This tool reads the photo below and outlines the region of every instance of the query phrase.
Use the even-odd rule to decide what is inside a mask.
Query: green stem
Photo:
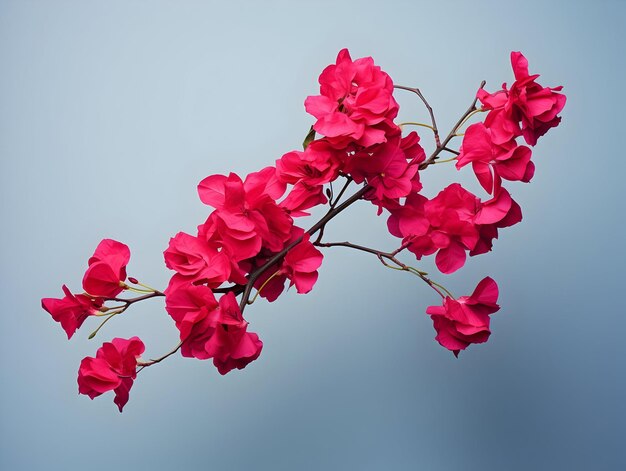
[[[261,292],[270,281],[282,272],[281,271],[280,269],[274,273],[266,280],[263,283],[257,290],[256,294],[255,295],[252,299],[247,302],[248,306],[254,303]]]
[[[399,124],[400,125],[398,126],[402,128],[403,126],[408,125],[419,126],[427,128],[433,131],[435,130],[433,127],[433,126],[427,124],[415,122],[404,122]]]
[[[457,160],[457,157],[452,158],[443,160],[437,160],[432,164],[438,164],[452,162]]]
[[[104,321],[98,326],[96,330],[91,333],[88,337],[88,339],[93,339],[97,334],[102,327],[112,318],[116,316],[120,312],[115,312],[113,313],[108,315]]]

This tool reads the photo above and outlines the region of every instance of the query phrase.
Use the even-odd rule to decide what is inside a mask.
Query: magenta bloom
[[[204,225],[199,227],[199,236],[226,249],[232,259],[239,261],[258,255],[262,247],[274,252],[280,251],[285,241],[289,239],[293,219],[288,215],[286,210],[278,206],[275,200],[283,194],[286,186],[276,178],[276,171],[272,166],[259,172],[248,175],[244,183],[238,175],[231,173],[228,177],[221,175],[213,175],[203,179],[197,187],[201,201],[216,208]]]
[[[487,341],[490,335],[490,320],[489,315],[498,311],[499,307],[497,303],[498,293],[498,286],[492,278],[486,276],[477,286],[472,295],[462,297],[457,300],[449,297],[445,298],[442,306],[429,306],[426,311],[433,319],[434,327],[437,333],[436,340],[444,347],[453,352],[456,356],[469,345],[473,343],[482,343]]]
[[[186,281],[174,277],[166,293],[166,309],[175,322],[180,332],[180,338],[182,342],[181,353],[184,357],[191,357],[203,360],[213,358],[213,363],[222,375],[233,369],[242,369],[249,363],[259,357],[262,347],[262,343],[256,334],[247,332],[248,323],[244,320],[235,297],[232,291],[221,297],[218,303],[210,289],[202,284],[197,286]]]
[[[459,184],[455,183],[450,185],[443,190],[434,198],[425,204],[425,211],[432,228],[429,235],[433,248],[438,249],[435,261],[437,266],[442,273],[452,273],[464,265],[466,258],[466,250],[473,249],[479,238],[474,219],[480,200],[474,195],[465,189]],[[410,246],[409,250],[415,251]]]
[[[431,200],[419,194],[410,194],[404,204],[390,208],[391,214],[387,222],[389,231],[392,235],[403,239],[403,245],[413,252],[418,260],[422,257],[436,252],[435,263],[440,271],[447,274],[456,271],[464,265],[468,251],[470,256],[482,254],[491,251],[493,239],[498,238],[498,229],[511,226],[521,221],[522,217],[521,209],[504,188],[499,187],[493,198],[484,202],[465,189],[460,184],[456,183],[448,186]]]
[[[541,86],[534,81],[539,75],[529,75],[528,68],[528,62],[521,52],[511,52],[511,61],[516,80],[509,91],[509,101],[511,108],[521,116],[522,126],[522,133],[527,143],[534,146],[539,138],[547,132],[550,128],[555,127],[560,123],[561,118],[557,116],[562,110],[566,102],[566,96],[557,92],[562,90],[562,86],[551,88]]]
[[[500,186],[502,178],[507,180],[529,182],[534,174],[534,165],[531,161],[531,149],[525,146],[518,146],[514,139],[502,144],[495,144],[493,131],[482,123],[477,123],[468,127],[464,137],[456,165],[457,170],[470,163],[482,187],[489,193],[497,192]]]
[[[492,199],[481,203],[475,219],[476,226],[479,232],[479,239],[476,245],[470,252],[470,256],[474,256],[491,251],[493,240],[498,237],[498,229],[512,226],[522,220],[522,213],[521,208],[512,198],[506,189],[501,187]]]
[[[43,298],[41,301],[43,309],[49,313],[55,321],[60,323],[62,327],[65,331],[69,340],[75,332],[83,323],[88,316],[97,314],[103,303],[103,300],[99,298],[92,298],[83,294],[73,295],[67,287],[63,284],[62,289],[65,295],[63,299],[51,298]]]
[[[205,343],[210,337],[217,322],[218,312],[218,304],[210,288],[204,285],[194,285],[188,281],[174,276],[166,292],[166,309],[174,321],[180,333],[180,340],[184,342],[181,348],[181,354],[186,357],[192,357],[200,359],[209,359],[204,348]]]
[[[256,289],[261,289],[260,295],[271,302],[275,301],[284,289],[284,283],[289,278],[291,288],[294,284],[298,293],[303,294],[310,292],[318,278],[318,274],[317,269],[321,266],[323,259],[323,254],[311,244],[309,234],[304,233],[303,229],[294,227],[294,231],[290,242],[294,241],[301,236],[303,236],[303,240],[290,250],[285,256],[276,275],[274,269],[270,268],[259,279],[255,285]],[[271,281],[268,277],[274,275]]]
[[[345,171],[351,175],[356,183],[361,183],[365,180],[373,189],[373,193],[370,198],[377,202],[405,197],[413,190],[413,180],[418,170],[416,163],[410,166],[403,151],[397,144],[387,143],[376,147],[371,153],[364,151],[351,158]]]
[[[320,185],[312,187],[301,181],[295,184],[285,199],[280,202],[279,206],[287,211],[291,217],[299,217],[311,215],[306,210],[322,204],[326,204],[328,200],[324,194],[324,187]]]
[[[93,256],[88,261],[89,267],[86,272],[83,279],[83,288],[88,295],[108,298],[112,298],[124,290],[124,281],[126,278],[126,267],[130,258],[130,252],[128,247],[124,244],[111,239],[103,239],[96,249]]]
[[[280,181],[294,185],[299,182],[301,182],[311,187],[325,184],[336,179],[339,173],[341,163],[341,153],[332,147],[326,139],[312,141],[307,147],[305,151],[292,151],[283,155],[280,159],[276,161],[276,175]]]
[[[164,252],[165,263],[167,267],[186,277],[190,278],[195,282],[206,283],[211,287],[217,287],[229,278],[231,270],[231,265],[228,257],[224,252],[220,252],[211,244],[181,231],[175,237],[170,239],[169,247]]]
[[[218,370],[220,374],[224,375],[234,369],[243,369],[250,363],[259,357],[264,343],[261,341],[256,333],[243,331],[226,330],[223,326],[218,326],[216,337],[221,344],[220,353],[213,358],[214,365]]]
[[[220,298],[220,313],[219,322],[216,326],[214,334],[206,344],[206,350],[213,359],[213,364],[218,370],[220,374],[224,375],[234,369],[242,369],[260,356],[263,344],[255,333],[247,332],[247,323],[243,318],[239,306],[233,293],[229,293]]]
[[[166,309],[175,322],[180,332],[180,339],[183,343],[181,349],[182,356],[195,358],[203,360],[212,358],[216,354],[214,337],[220,327],[227,330],[246,330],[247,323],[242,316],[225,315],[223,305],[232,310],[232,303],[237,303],[232,292],[222,297],[218,303],[210,289],[203,285],[195,285],[174,276],[166,292]]]
[[[336,63],[325,68],[319,78],[321,95],[308,97],[305,101],[306,111],[318,119],[313,127],[319,133],[327,137],[328,141],[338,149],[353,143],[366,147],[385,142],[387,133],[398,129],[393,123],[398,111],[398,105],[393,96],[393,83],[390,77],[377,66],[370,56],[352,61],[347,48],[338,53]]]
[[[118,406],[120,413],[128,401],[130,390],[136,377],[136,370],[138,358],[146,350],[143,343],[137,336],[129,339],[115,338],[110,342],[106,342],[98,350],[95,357],[86,357],[81,362],[78,374],[79,393],[87,395],[92,399],[112,389],[115,393],[114,403]]]
[[[414,131],[402,138],[399,132],[389,136],[386,143],[370,147],[356,152],[347,159],[344,172],[352,177],[356,183],[366,182],[372,189],[363,197],[378,206],[378,215],[382,213],[383,208],[390,209],[399,206],[399,199],[418,192],[422,189],[418,171],[419,164],[425,160],[425,152],[419,144],[419,136]]]
[[[426,216],[425,209],[425,205],[428,200],[426,197],[416,193],[412,193],[406,199],[404,205],[399,205],[390,209],[391,214],[388,219],[387,223],[389,232],[393,235],[400,238],[404,238],[408,241],[420,237],[426,236],[430,228],[430,224]]]
[[[528,60],[519,52],[511,52],[511,62],[516,80],[508,90],[505,83],[502,90],[492,94],[480,89],[477,95],[486,109],[491,110],[485,122],[486,126],[495,129],[500,144],[522,134],[528,144],[534,146],[537,142],[538,138],[542,136],[550,129],[557,126],[561,120],[557,115],[561,112],[566,102],[566,96],[558,92],[562,90],[562,86],[552,88],[544,87],[535,82],[539,75],[530,75],[528,71]]]
[[[410,194],[404,205],[389,209],[391,213],[388,222],[389,231],[394,235],[402,238],[409,251],[413,252],[418,260],[422,257],[436,252],[435,262],[440,272],[449,274],[464,266],[468,251],[473,251],[480,240],[480,227],[476,221],[476,214],[482,207],[479,199],[457,183],[448,186],[430,201],[418,194]],[[509,198],[509,209],[512,202]]]
[[[282,270],[290,281],[290,286],[295,285],[297,292],[303,294],[310,292],[318,278],[318,274],[317,269],[321,266],[323,259],[323,254],[309,241],[309,234],[304,234],[302,241],[287,253],[284,259]]]

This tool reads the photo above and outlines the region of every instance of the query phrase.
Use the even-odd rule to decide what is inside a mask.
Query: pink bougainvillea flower
[[[206,342],[212,334],[217,321],[218,313],[218,304],[210,288],[204,285],[195,285],[187,280],[174,276],[171,281],[166,292],[166,310],[175,322],[180,334],[180,339],[183,343],[181,350],[181,354],[186,357],[192,357],[200,359],[209,359],[204,348]]]
[[[497,192],[501,183],[501,178],[512,181],[518,181],[529,182],[534,173],[534,165],[531,161],[531,150],[525,146],[518,146],[514,139],[502,144],[495,144],[492,129],[486,127],[484,123],[475,123],[467,128],[456,164],[457,170],[470,163],[482,187],[489,193]]]
[[[393,83],[390,77],[377,66],[370,56],[353,61],[347,49],[343,49],[339,53],[335,64],[329,65],[319,77],[320,95],[308,97],[305,102],[306,111],[318,119],[313,127],[319,133],[326,137],[331,144],[338,148],[344,147],[352,143],[365,147],[385,142],[388,133],[397,129],[393,121],[398,111],[398,105],[393,96]]]
[[[521,221],[521,209],[517,203],[513,200],[508,191],[504,188],[500,188],[499,192],[491,199],[480,204],[480,208],[476,214],[475,223],[479,225],[497,224],[497,227],[508,227]]]
[[[286,185],[278,180],[274,167],[268,167],[262,171],[248,175],[244,183],[238,175],[232,173],[227,177],[220,175],[210,176],[201,181],[198,187],[199,196],[203,202],[216,208],[204,225],[199,228],[198,236],[225,248],[230,256],[237,261],[256,256],[263,247],[271,251],[280,251],[285,241],[289,238],[293,220],[285,209],[278,206],[275,199],[283,194]]]
[[[231,264],[227,254],[218,250],[215,245],[180,231],[174,238],[170,239],[169,247],[164,252],[165,263],[168,268],[199,283],[206,283],[211,287],[217,287],[229,278],[231,270]]]
[[[470,252],[470,256],[473,256],[485,253],[492,249],[493,239],[498,238],[498,229],[512,226],[522,220],[522,215],[521,208],[512,198],[506,189],[501,187],[492,199],[481,203],[475,219],[476,226],[479,232],[479,239],[476,245]]]
[[[69,340],[78,328],[80,328],[87,317],[98,313],[103,304],[103,300],[99,298],[92,298],[83,294],[73,295],[67,287],[63,284],[62,289],[65,295],[63,299],[51,298],[43,298],[41,301],[43,309],[50,313],[53,319],[61,324],[61,326],[65,331]]]
[[[260,295],[272,303],[283,292],[285,280],[290,279],[289,287],[295,286],[298,293],[303,294],[310,292],[318,278],[317,269],[321,266],[323,259],[322,253],[311,244],[309,234],[299,227],[295,227],[289,244],[302,237],[301,241],[291,249],[287,253],[277,269],[270,268],[255,282],[255,287],[260,290]]]
[[[290,278],[290,286],[295,286],[298,293],[303,294],[310,292],[318,278],[318,274],[317,270],[321,266],[323,259],[322,253],[311,244],[309,234],[305,233],[301,242],[289,251],[285,256],[282,269],[289,280]]]
[[[206,344],[206,350],[213,359],[213,364],[218,370],[220,374],[224,375],[234,369],[242,369],[260,356],[263,344],[255,333],[247,332],[248,323],[244,320],[234,294],[230,292],[220,298],[219,321],[211,338]]]
[[[306,210],[319,205],[326,204],[328,200],[324,193],[324,186],[319,186],[311,187],[301,181],[296,183],[285,199],[280,202],[279,206],[287,211],[291,217],[299,217],[311,215]]]
[[[519,121],[506,112],[504,106],[507,102],[507,91],[499,91],[491,95],[481,88],[477,94],[483,105],[483,109],[491,110],[487,115],[484,121],[484,125],[490,130],[492,142],[497,145],[507,145],[516,140],[522,134]]]
[[[480,226],[476,221],[476,214],[482,207],[479,199],[456,182],[447,187],[431,200],[419,195],[410,194],[404,205],[391,209],[391,215],[388,220],[388,227],[391,234],[403,238],[403,245],[416,255],[417,259],[436,252],[435,262],[440,271],[447,274],[456,271],[464,265],[468,250],[472,254],[484,253],[484,251],[473,252],[481,237]],[[484,214],[497,211],[491,204]],[[513,206],[509,198],[509,209]],[[485,232],[486,239],[489,234]]]
[[[237,318],[223,314],[222,305],[230,305],[235,298],[232,292],[222,297],[218,303],[211,289],[204,285],[194,285],[176,275],[172,279],[166,293],[166,309],[175,322],[180,332],[180,339],[183,343],[181,349],[182,356],[196,358],[202,360],[212,358],[214,354],[210,346],[213,338],[219,325],[227,325],[226,329],[231,328],[245,328],[247,324],[242,317]]]
[[[261,236],[256,230],[255,224],[244,216],[242,217],[234,217],[230,214],[216,210],[210,214],[205,223],[198,226],[198,238],[225,250],[233,261],[237,262],[243,260],[256,256],[261,250],[263,244],[263,240]],[[231,275],[233,274],[231,266]]]
[[[408,160],[410,164],[420,164],[426,160],[426,156],[424,148],[420,144],[420,137],[417,132],[413,131],[400,139],[400,147],[403,151],[407,160]],[[414,187],[413,191],[417,192],[421,190],[422,186],[419,181],[418,175],[415,176],[418,177],[414,179]]]
[[[275,167],[269,166],[258,172],[254,172],[248,175],[244,183],[242,183],[238,175],[231,173],[228,177],[224,175],[211,175],[202,180],[198,185],[198,190],[199,196],[202,202],[217,209],[224,208],[227,204],[228,195],[227,190],[230,184],[231,192],[240,191],[239,184],[242,184],[245,192],[251,194],[252,198],[259,197],[262,193],[275,200],[281,197],[285,190],[286,185],[278,179]],[[235,185],[231,186],[234,181]]]
[[[453,352],[455,356],[472,343],[482,343],[487,341],[490,335],[490,320],[489,315],[498,311],[499,307],[497,303],[498,293],[498,286],[492,278],[486,276],[477,286],[472,295],[462,297],[457,300],[446,296],[442,306],[429,306],[425,312],[433,318],[434,327],[437,333],[436,340],[444,347]]]
[[[120,278],[126,279],[126,265],[128,264],[130,257],[130,250],[125,244],[111,239],[103,239],[99,244],[94,252],[93,256],[88,260],[88,264],[91,265],[98,262],[104,262],[111,266],[115,271],[120,273]]]
[[[464,265],[468,252],[471,257],[491,251],[493,239],[497,238],[499,228],[508,227],[522,221],[521,209],[504,188],[500,187],[492,199],[484,202],[457,183],[448,186],[431,200],[419,194],[412,194],[407,197],[405,203],[389,209],[391,214],[387,221],[389,232],[393,235],[403,239],[402,246],[413,252],[418,260],[424,256],[436,253],[435,262],[440,271],[447,274],[456,271]]]
[[[280,180],[277,173],[276,168],[272,166],[268,166],[257,172],[253,172],[247,175],[244,181],[244,187],[248,199],[252,201],[265,195],[275,201],[283,195],[286,189],[285,183]]]
[[[259,357],[262,347],[262,343],[256,334],[246,332],[248,323],[244,320],[234,295],[231,291],[220,298],[218,303],[211,290],[205,285],[194,285],[175,276],[166,291],[166,309],[175,322],[180,332],[180,338],[182,342],[181,353],[184,357],[191,357],[203,360],[213,358],[213,363],[222,375],[235,368],[242,369],[249,363]]]
[[[412,193],[406,199],[404,204],[390,209],[391,214],[388,219],[387,223],[389,232],[393,235],[400,238],[405,238],[406,241],[427,235],[430,228],[430,224],[426,216],[425,209],[425,203],[429,201],[426,197],[417,193]]]
[[[110,342],[105,342],[98,350],[95,357],[86,357],[81,362],[78,374],[78,381],[79,393],[87,395],[92,399],[108,391],[114,390],[115,394],[114,402],[122,413],[124,405],[128,402],[130,390],[136,377],[137,360],[146,348],[143,343],[137,336],[129,339],[115,338]]]
[[[396,133],[389,135],[386,143],[359,150],[347,159],[343,171],[358,183],[368,182],[370,189],[363,197],[378,206],[378,216],[382,213],[382,208],[389,209],[399,206],[399,199],[407,196],[411,193],[418,193],[422,188],[418,172],[419,164],[425,160],[425,152],[419,144],[419,136],[414,131],[402,138],[399,129]]]
[[[509,90],[503,83],[503,89],[495,94],[490,94],[481,88],[477,95],[485,109],[491,110],[485,121],[486,126],[494,129],[499,144],[516,137],[521,134],[529,145],[534,146],[537,142],[538,138],[542,136],[550,129],[557,126],[561,120],[557,115],[561,112],[566,102],[566,96],[560,93],[562,86],[552,88],[544,87],[535,82],[539,75],[530,75],[528,71],[528,62],[521,52],[513,51],[510,57],[515,79]]]
[[[383,201],[387,199],[397,199],[407,196],[413,189],[413,180],[418,170],[417,164],[410,165],[402,149],[394,141],[377,146],[370,150],[360,152],[350,159],[347,165],[346,172],[353,178],[356,183],[361,183],[365,181],[372,187],[373,191],[371,197],[374,201]]]
[[[124,284],[126,277],[126,267],[130,258],[130,250],[126,245],[117,241],[110,239],[103,239],[96,249],[93,256],[88,261],[89,267],[86,272],[83,279],[83,288],[89,295],[99,297],[110,298],[114,297],[125,289]]]
[[[511,52],[511,62],[516,80],[509,91],[509,106],[521,116],[522,128],[522,133],[527,143],[534,146],[539,138],[547,132],[550,128],[555,127],[560,123],[561,118],[557,116],[562,110],[566,102],[566,96],[558,92],[562,90],[562,86],[552,88],[544,87],[534,81],[540,75],[529,75],[527,59],[519,52]]]
[[[224,375],[234,369],[243,369],[250,363],[259,357],[264,343],[261,341],[256,333],[244,331],[243,333],[231,330],[227,330],[221,325],[217,330],[217,337],[225,347],[220,350],[220,353],[213,358],[214,365],[218,370],[220,374]]]
[[[283,155],[280,159],[276,161],[276,174],[278,179],[283,182],[294,185],[301,182],[310,187],[314,187],[328,183],[336,179],[339,173],[340,167],[342,163],[342,152],[335,149],[324,139],[319,139],[311,142],[304,151],[292,151]]]
[[[480,237],[474,220],[480,199],[465,189],[459,183],[454,183],[445,188],[434,198],[425,204],[425,212],[431,226],[429,235],[433,248],[437,249],[437,254],[435,260],[437,266],[442,273],[452,273],[464,265],[466,258],[466,250],[472,250]],[[409,250],[414,251],[410,245]]]

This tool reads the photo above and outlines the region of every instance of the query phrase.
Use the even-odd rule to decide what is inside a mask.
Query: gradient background
[[[623,154],[626,2],[312,2],[0,1],[0,92],[1,316],[0,469],[5,470],[213,469],[220,470],[414,470],[607,470],[626,469],[626,397],[623,286],[625,227]],[[175,357],[140,374],[123,415],[118,413],[110,393],[93,401],[77,394],[76,373],[79,362],[113,336],[139,335],[147,345],[146,357],[158,356],[177,343],[177,332],[157,299],[110,323],[93,342],[85,339],[96,322],[90,322],[70,341],[39,305],[41,297],[57,297],[64,282],[77,291],[89,256],[103,236],[127,242],[133,252],[128,273],[162,288],[170,276],[160,254],[178,230],[193,232],[210,210],[198,201],[195,186],[205,175],[234,171],[244,174],[268,165],[299,144],[313,120],[302,109],[305,96],[317,93],[317,76],[342,47],[349,47],[354,58],[370,55],[400,84],[420,87],[430,100],[445,133],[467,106],[481,79],[491,91],[512,80],[508,53],[521,49],[544,86],[564,85],[568,99],[561,126],[540,141],[535,153],[537,172],[532,184],[508,186],[524,210],[524,223],[503,231],[493,253],[469,260],[464,269],[444,280],[453,292],[467,295],[484,275],[494,276],[501,288],[501,311],[493,316],[491,341],[465,350],[458,360],[437,344],[425,308],[438,300],[418,279],[386,270],[368,255],[330,248],[318,284],[308,297],[291,292],[273,304],[258,302],[246,314],[265,344],[261,359],[222,378],[210,363]],[[387,249],[395,244],[371,205],[360,204],[329,226],[328,239],[368,243]],[[429,196],[452,180],[473,181],[472,173],[442,165],[423,174]],[[401,118],[426,121],[426,114],[412,94],[400,94]],[[427,150],[432,149],[430,135],[422,133]]]

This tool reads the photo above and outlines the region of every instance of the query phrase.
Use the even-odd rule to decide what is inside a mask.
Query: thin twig
[[[345,175],[346,181],[336,198],[332,203],[331,201],[330,208],[332,209],[336,206],[347,189],[350,184],[353,180],[351,176],[346,176]]]
[[[102,314],[97,317],[107,316],[105,320],[87,337],[90,339],[94,338],[102,327],[112,318],[123,313],[134,303],[155,297],[161,296],[165,296],[165,294],[159,291],[155,290],[153,292],[139,297],[128,299],[114,297],[105,299],[108,301],[123,303],[123,306],[107,307],[101,307]]]
[[[406,265],[395,257],[398,251],[402,249],[403,247],[393,252],[385,252],[345,241],[345,242],[320,243],[315,245],[319,247],[336,247],[338,246],[350,248],[375,255],[384,266],[393,269],[413,273],[426,283],[443,298],[447,297],[441,290],[451,297],[454,297],[446,288],[427,277],[427,273]],[[396,265],[396,266],[391,265],[384,260],[388,260]]]
[[[271,267],[282,260],[289,251],[303,240],[303,235],[294,241],[282,250],[273,256],[264,264],[251,273],[245,286],[242,297],[240,301],[240,309],[242,314],[248,302],[254,285],[260,276]],[[344,202],[335,208],[331,208],[319,221],[306,231],[307,234],[312,235],[318,231],[323,229],[327,223],[352,204],[362,198],[363,196],[370,188],[369,186],[364,186]]]
[[[150,366],[152,365],[160,362],[172,355],[176,353],[181,347],[183,343],[182,340],[174,349],[162,356],[157,358],[158,359],[150,359],[144,362],[140,361],[136,364],[142,369],[145,367]]]
[[[110,298],[107,300],[124,303],[127,307],[134,303],[155,297],[166,296],[163,292],[155,290],[154,292],[141,296],[134,298],[129,299],[119,298]]]
[[[449,148],[447,147],[443,147],[443,150],[454,154],[458,156],[459,154],[460,156],[460,152]]]
[[[432,129],[434,136],[435,142],[438,149],[441,145],[438,128],[436,122],[433,110],[432,108],[419,89],[419,88],[408,87],[399,85],[394,85],[394,88],[405,90],[413,93],[417,94],[422,101],[426,107],[429,113],[431,119],[432,125]]]
[[[433,163],[434,163],[440,153],[444,150],[450,150],[446,148],[448,144],[455,135],[459,128],[464,124],[468,117],[476,111],[476,104],[478,100],[477,95],[470,106],[453,127],[450,132],[441,144],[437,146],[437,147],[430,157],[419,166],[419,169],[422,170],[426,168]],[[479,90],[485,86],[486,82],[483,80],[479,86]]]

